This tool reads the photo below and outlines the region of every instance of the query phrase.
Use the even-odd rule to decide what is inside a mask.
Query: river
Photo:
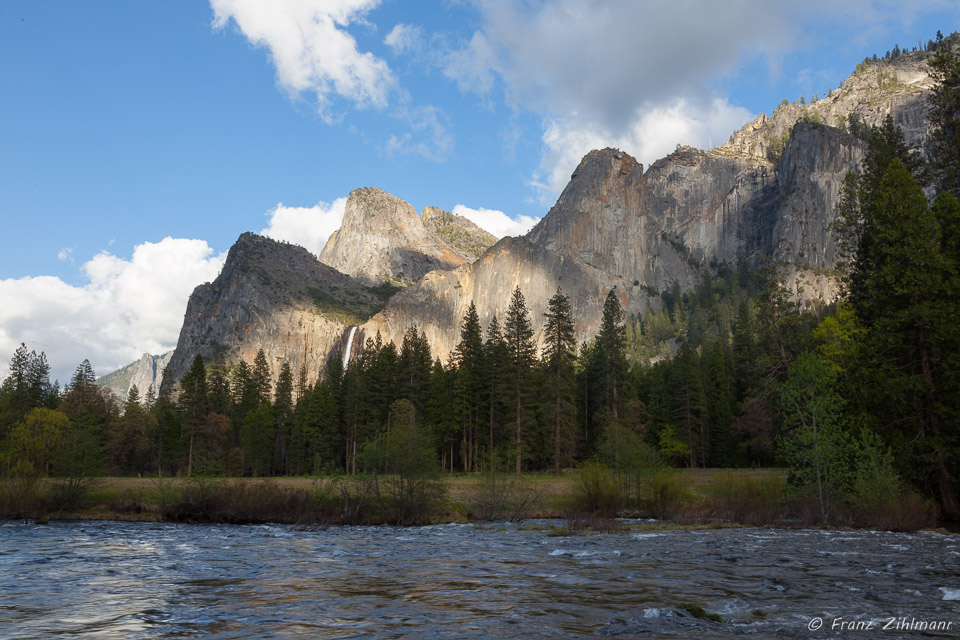
[[[218,638],[504,638],[655,637],[670,638],[747,636],[757,638],[864,637],[960,637],[960,536],[934,533],[902,534],[888,532],[743,529],[643,532],[553,537],[547,527],[563,523],[538,521],[532,529],[515,525],[443,525],[419,528],[355,527],[304,530],[289,526],[190,525],[106,522],[52,522],[48,527],[9,522],[0,526],[0,638],[126,638],[187,637]],[[680,603],[691,603],[722,617],[721,623],[692,616]],[[940,624],[936,631],[918,629],[921,622]],[[861,626],[853,632],[844,622]]]

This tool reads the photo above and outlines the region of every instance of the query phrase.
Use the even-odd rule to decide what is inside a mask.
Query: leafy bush
[[[601,450],[602,458],[612,469],[620,486],[620,497],[623,504],[639,504],[643,487],[649,477],[665,465],[657,451],[643,440],[640,434],[611,420],[605,427]]]
[[[572,508],[579,513],[585,513],[605,517],[615,517],[621,506],[621,499],[620,488],[609,468],[599,462],[587,462],[579,468],[572,498]]]
[[[0,476],[0,519],[22,519],[37,516],[41,510],[42,502],[40,491],[40,481],[31,464],[23,460],[19,460],[16,464],[10,465],[0,463],[4,467],[2,476]]]
[[[657,472],[651,480],[648,493],[650,511],[658,520],[676,520],[687,506],[692,502],[692,497],[689,487],[689,480],[672,469],[664,468]]]
[[[401,525],[425,524],[432,513],[436,511],[447,490],[441,479],[434,449],[427,436],[418,426],[412,402],[404,399],[395,401],[391,406],[387,430],[368,446],[364,454],[367,464],[375,471],[372,479],[371,490],[380,509],[383,522]]]

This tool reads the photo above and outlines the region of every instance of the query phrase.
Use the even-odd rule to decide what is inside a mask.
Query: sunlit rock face
[[[878,63],[848,78],[841,89],[808,105],[788,104],[743,126],[727,143],[708,152],[684,146],[646,169],[627,153],[614,149],[591,150],[582,160],[554,206],[526,236],[497,241],[465,219],[428,206],[419,217],[410,205],[376,188],[358,189],[348,199],[342,228],[330,238],[318,262],[306,252],[288,245],[267,250],[264,239],[243,235],[217,282],[199,287],[191,299],[177,351],[168,370],[180,376],[196,352],[226,361],[249,360],[263,347],[275,372],[283,361],[307,366],[311,379],[317,376],[328,354],[345,351],[346,335],[352,335],[351,355],[362,352],[364,341],[378,334],[399,344],[405,331],[414,324],[428,336],[435,356],[445,360],[457,343],[461,319],[474,301],[484,328],[496,314],[502,323],[514,288],[521,287],[540,343],[546,303],[559,287],[572,299],[578,341],[590,339],[598,331],[604,297],[614,286],[626,314],[661,306],[660,294],[677,283],[685,292],[723,265],[742,260],[754,265],[765,255],[783,263],[789,288],[803,301],[835,298],[836,286],[831,277],[838,251],[830,231],[845,174],[858,170],[866,153],[866,143],[844,131],[853,119],[876,125],[889,113],[904,130],[908,143],[921,152],[928,133],[925,115],[931,80],[920,58],[900,59],[895,63]]]
[[[113,392],[122,401],[126,400],[131,389],[136,386],[143,400],[151,387],[157,392],[165,369],[174,352],[168,352],[157,356],[145,353],[137,361],[99,378],[97,383]]]
[[[171,385],[187,371],[196,354],[208,361],[231,365],[243,360],[251,364],[259,348],[264,350],[272,375],[276,378],[283,363],[289,363],[295,376],[304,365],[310,382],[318,377],[330,351],[338,344],[346,327],[359,324],[382,308],[390,291],[371,287],[320,262],[304,248],[245,232],[231,248],[222,271],[214,282],[198,286],[190,296],[177,347],[164,375],[164,385]]]
[[[332,234],[320,255],[320,261],[341,272],[373,285],[391,282],[402,286],[413,283],[432,270],[454,268],[469,261],[470,255],[444,241],[425,225],[412,206],[404,201],[376,188],[365,188],[352,191],[346,203],[342,227]]]

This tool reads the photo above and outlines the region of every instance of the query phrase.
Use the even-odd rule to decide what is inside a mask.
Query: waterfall
[[[349,336],[346,344],[346,348],[344,352],[343,361],[343,366],[346,370],[350,357],[352,344],[357,327],[353,326],[350,330]]]

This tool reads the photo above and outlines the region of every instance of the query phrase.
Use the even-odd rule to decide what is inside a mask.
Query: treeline
[[[905,47],[901,49],[897,43],[883,55],[874,54],[865,58],[862,62],[857,65],[857,71],[861,70],[872,63],[874,64],[880,61],[894,61],[904,55],[920,52],[927,53],[935,53],[942,47],[951,47],[957,40],[956,33],[944,38],[939,30],[936,35],[936,39],[930,39],[925,43],[921,42],[916,46],[909,48]]]
[[[447,364],[433,358],[424,332],[410,326],[400,346],[370,338],[345,366],[340,352],[332,355],[314,385],[304,368],[295,375],[285,363],[274,381],[262,350],[251,365],[243,361],[229,368],[197,358],[177,386],[176,397],[141,396],[135,386],[122,404],[97,384],[88,361],[80,365],[62,394],[50,384],[45,357],[19,347],[0,393],[0,426],[8,465],[34,466],[40,473],[62,475],[57,450],[68,460],[62,436],[69,431],[86,435],[69,447],[95,462],[90,473],[190,475],[195,471],[257,476],[363,472],[363,450],[389,429],[398,401],[405,400],[431,443],[440,467],[449,471],[474,471],[490,464],[491,456],[514,471],[561,470],[601,455],[615,438],[637,438],[665,459],[682,466],[768,465],[775,461],[775,450],[752,445],[761,435],[734,425],[749,388],[766,369],[759,351],[771,340],[754,319],[762,305],[762,282],[751,269],[720,266],[717,274],[686,295],[674,288],[664,293],[661,308],[639,317],[624,318],[616,288],[608,293],[598,336],[578,346],[570,300],[558,289],[543,320],[545,338],[542,351],[534,344],[534,326],[519,287],[514,293],[502,322],[496,317],[484,329],[472,304],[461,323],[460,339]]]

